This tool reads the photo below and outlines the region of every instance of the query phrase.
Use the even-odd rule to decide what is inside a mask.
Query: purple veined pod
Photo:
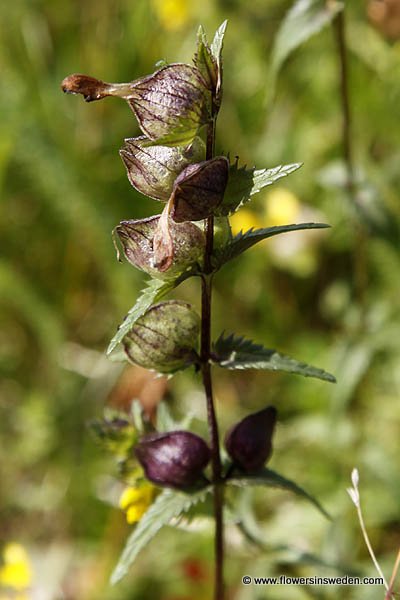
[[[177,222],[202,220],[213,214],[215,210],[222,202],[228,180],[229,170],[229,160],[225,157],[221,156],[199,163],[190,165],[183,170],[175,181],[173,191],[171,197],[173,204],[171,211],[171,216],[173,220]]]
[[[156,304],[146,311],[134,324],[131,329],[125,336],[122,341],[125,353],[130,361],[142,367],[166,374],[175,372],[198,362],[198,356],[196,350],[200,329],[200,318],[190,305],[181,301],[172,300]]]
[[[118,237],[125,257],[135,267],[158,279],[166,279],[176,277],[202,261],[205,247],[205,237],[203,231],[193,223],[189,222],[181,223],[176,223],[169,218],[167,223],[168,229],[165,236],[168,244],[166,262],[160,265],[157,253],[157,244],[164,233],[163,229],[160,230],[160,214],[146,219],[122,221],[114,230],[114,235]]]
[[[205,144],[198,136],[187,146],[172,147],[149,143],[148,137],[142,136],[135,138],[128,138],[124,140],[124,144],[119,153],[127,171],[128,178],[132,186],[140,192],[149,197],[162,201],[167,202],[172,192],[175,180],[182,171],[190,164],[202,161],[205,156]]]
[[[182,63],[175,63],[164,66],[152,74],[127,83],[108,83],[90,76],[75,74],[66,77],[61,84],[62,90],[67,93],[82,94],[87,102],[99,100],[108,96],[119,97],[127,101],[135,115],[142,131],[148,139],[153,141],[168,137],[168,145],[186,144],[194,138],[201,127],[212,120],[212,95],[199,70],[194,66]]]

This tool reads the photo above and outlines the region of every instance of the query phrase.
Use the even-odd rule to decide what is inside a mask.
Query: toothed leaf
[[[218,82],[218,71],[217,60],[211,51],[211,49],[202,26],[200,26],[198,32],[198,40],[197,51],[194,57],[194,63],[202,75],[210,90],[215,90]]]
[[[128,539],[118,563],[113,572],[110,580],[111,584],[115,584],[125,576],[138,555],[163,526],[170,524],[173,519],[177,518],[186,513],[195,505],[205,501],[207,495],[210,491],[210,487],[192,494],[188,494],[167,489],[161,493],[143,516],[134,530]]]
[[[234,476],[227,480],[227,484],[241,487],[245,487],[250,485],[271,487],[283,489],[291,492],[307,500],[317,508],[324,516],[330,520],[331,518],[327,512],[315,498],[294,482],[282,476],[276,472],[265,467],[261,472],[253,475]]]
[[[210,46],[211,52],[216,61],[217,67],[217,73],[216,96],[216,101],[218,105],[220,104],[222,95],[222,73],[223,69],[222,64],[222,53],[224,37],[227,25],[227,21],[225,20],[218,29],[215,34],[213,41]]]
[[[251,196],[255,194],[265,187],[286,176],[300,168],[303,163],[296,163],[285,165],[280,165],[274,168],[257,170],[244,167],[239,168],[237,163],[230,165],[228,183],[226,188],[223,202],[217,210],[216,215],[225,216],[233,213],[249,200]]]
[[[222,334],[213,345],[213,361],[221,367],[232,370],[239,369],[261,369],[275,371],[283,371],[302,375],[306,377],[312,377],[331,382],[336,382],[334,376],[323,370],[306,364],[284,355],[279,354],[276,350],[266,348],[242,337],[236,337],[232,334],[225,338]]]
[[[321,223],[302,223],[300,224],[292,224],[259,229],[251,229],[245,232],[240,232],[225,246],[215,253],[215,264],[219,267],[230,260],[238,256],[252,246],[261,241],[279,234],[295,231],[311,229],[316,229],[329,228],[329,225]]]

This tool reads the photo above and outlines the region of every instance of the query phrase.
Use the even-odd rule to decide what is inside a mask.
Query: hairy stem
[[[215,533],[214,544],[215,552],[214,600],[223,600],[224,596],[223,571],[224,550],[223,537],[223,486],[221,478],[221,463],[219,445],[219,433],[212,387],[210,356],[211,348],[211,322],[212,272],[211,257],[213,246],[213,217],[211,216],[207,219],[205,228],[206,242],[204,261],[204,273],[202,277],[202,311],[201,334],[201,370],[207,405],[207,415],[210,439],[210,444],[212,456],[212,479],[214,487],[213,495],[214,503]],[[214,154],[215,136],[215,119],[207,129],[207,147],[206,160],[212,158]]]
[[[340,101],[342,116],[342,136],[343,158],[345,163],[346,173],[346,186],[348,197],[356,212],[355,219],[355,238],[353,259],[355,294],[362,311],[362,318],[364,321],[365,309],[365,293],[367,285],[366,240],[365,230],[359,218],[359,213],[360,209],[354,170],[353,154],[351,108],[349,85],[348,55],[346,47],[346,34],[345,7],[334,19],[333,24],[337,47],[339,70],[340,90]]]

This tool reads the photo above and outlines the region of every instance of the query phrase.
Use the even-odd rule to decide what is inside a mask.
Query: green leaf
[[[226,216],[236,211],[255,194],[265,187],[286,176],[300,168],[303,163],[296,163],[285,165],[280,165],[274,168],[257,170],[244,167],[239,168],[237,162],[230,166],[228,181],[223,202],[214,214],[222,216]]]
[[[145,513],[128,539],[118,563],[111,576],[111,584],[115,584],[124,577],[140,552],[151,540],[163,526],[168,525],[174,519],[187,512],[196,504],[204,501],[211,488],[207,488],[192,494],[187,494],[169,489],[163,491]]]
[[[168,405],[164,400],[158,404],[157,409],[157,423],[156,430],[160,432],[164,432],[180,430],[186,430],[190,428],[190,425],[193,418],[193,413],[187,412],[181,420],[175,419],[171,413],[170,407]]]
[[[223,45],[224,37],[228,21],[226,19],[220,26],[215,33],[214,38],[211,44],[211,51],[213,55],[216,60],[218,65],[220,65],[221,61]]]
[[[224,37],[227,25],[226,19],[220,26],[216,32],[213,40],[210,47],[211,53],[214,58],[216,62],[217,74],[217,79],[215,89],[215,94],[214,101],[215,105],[218,109],[221,103],[222,95],[222,80],[223,76],[222,53]]]
[[[259,229],[251,229],[245,232],[240,232],[232,239],[225,246],[215,253],[215,256],[218,267],[230,260],[238,256],[243,252],[257,243],[268,238],[276,235],[293,231],[312,229],[316,229],[329,228],[329,225],[322,223],[302,223],[300,224],[292,224]]]
[[[202,26],[200,26],[198,32],[198,42],[197,51],[194,57],[194,64],[198,69],[211,90],[216,89],[218,78],[218,72],[217,59],[213,54]]]
[[[262,369],[276,371],[283,371],[302,375],[306,377],[313,377],[321,379],[325,381],[336,382],[335,377],[329,373],[321,369],[306,364],[284,355],[280,354],[274,350],[266,348],[242,337],[236,337],[232,334],[226,337],[222,334],[213,345],[213,361],[221,367],[232,370],[237,369]]]
[[[328,2],[325,0],[297,0],[293,5],[286,15],[275,38],[271,59],[272,64],[271,77],[269,84],[269,90],[272,97],[274,91],[277,75],[284,62],[291,53],[298,47],[329,24],[340,11],[343,10],[343,3],[335,0]]]
[[[226,484],[244,487],[249,485],[258,486],[262,486],[278,488],[287,490],[307,500],[317,508],[326,518],[331,519],[330,515],[327,512],[315,498],[294,482],[284,477],[272,470],[265,468],[263,470],[253,475],[245,474],[239,476],[235,475],[227,480]]]
[[[148,282],[147,286],[142,292],[135,304],[130,310],[122,323],[119,327],[116,334],[112,339],[108,347],[107,354],[108,355],[112,352],[130,330],[134,324],[148,309],[151,305],[159,300],[178,285],[178,280],[164,281],[153,279]]]

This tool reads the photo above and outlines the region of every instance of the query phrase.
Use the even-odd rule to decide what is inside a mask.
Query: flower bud
[[[132,423],[125,419],[118,416],[110,418],[106,418],[99,420],[95,420],[90,423],[90,429],[102,446],[114,454],[120,456],[124,456],[129,448],[137,441],[137,432]]]
[[[126,167],[129,180],[132,186],[142,193],[152,198],[167,202],[172,192],[174,181],[181,171],[190,164],[203,160],[205,153],[205,146],[201,138],[195,137],[190,145],[186,147],[182,146],[172,147],[157,145],[149,145],[149,138],[143,137],[125,139],[124,144],[120,151],[120,155]]]
[[[201,259],[204,251],[205,241],[204,233],[192,222],[175,223],[169,218],[169,231],[172,242],[172,260],[168,269],[164,271],[158,267],[154,251],[154,238],[158,230],[160,216],[154,216],[147,219],[123,221],[114,229],[122,245],[125,257],[134,266],[156,278],[163,279],[177,276],[185,271]]]
[[[141,317],[135,323],[130,331],[123,339],[124,349],[129,359],[134,363],[146,368],[155,370],[161,373],[172,373],[180,369],[185,368],[197,361],[197,355],[195,350],[200,330],[200,318],[190,305],[181,301],[171,300],[154,305]]]
[[[276,421],[277,412],[274,406],[269,407],[248,416],[234,426],[227,434],[225,438],[225,446],[230,457],[232,458],[234,465],[246,472],[257,472],[262,468],[272,452],[272,437]]]
[[[202,472],[210,460],[211,452],[204,440],[198,436],[188,431],[172,431],[174,432],[150,434],[141,439],[135,449],[135,455],[144,469],[147,479],[156,484],[179,489],[187,489],[206,480]]]
[[[177,222],[202,220],[213,214],[214,210],[221,204],[224,194],[228,179],[229,163],[225,157],[217,157],[212,159],[195,164],[191,164],[184,169],[176,179],[174,185],[171,197],[173,204],[171,212],[171,217]]]
[[[66,77],[61,84],[63,91],[67,93],[82,94],[87,102],[101,99],[107,96],[115,96],[125,99],[132,109],[144,134],[151,140],[167,137],[169,145],[174,145],[187,143],[194,138],[200,128],[211,120],[211,94],[200,72],[196,67],[181,63],[175,63],[163,67],[151,75],[136,80],[129,83],[107,83],[89,76],[77,74]]]

